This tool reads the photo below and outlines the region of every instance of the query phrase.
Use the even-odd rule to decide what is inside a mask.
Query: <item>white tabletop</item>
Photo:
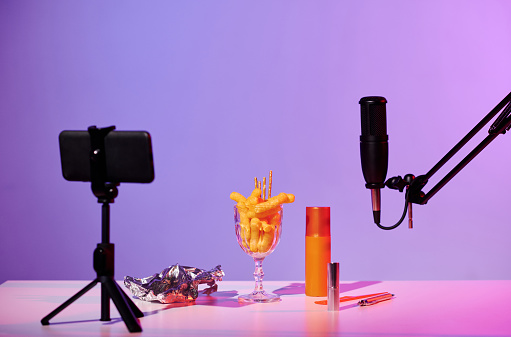
[[[372,282],[368,281],[340,282],[341,296],[369,294],[388,291],[396,295],[394,299],[367,307],[359,307],[356,301],[341,303],[340,312],[328,312],[327,307],[313,302],[323,299],[304,296],[304,281],[264,282],[265,289],[281,294],[282,301],[268,304],[238,304],[237,295],[253,291],[253,282],[220,281],[217,293],[210,296],[202,295],[192,304],[166,304],[145,302],[135,299],[135,303],[145,315],[140,321],[143,333],[129,333],[112,302],[111,307],[112,322],[99,322],[100,308],[100,285],[96,287],[51,320],[50,326],[42,326],[39,320],[46,315],[86,285],[89,281],[8,281],[0,286],[0,336],[244,336],[416,336],[511,336],[511,281],[396,281]]]

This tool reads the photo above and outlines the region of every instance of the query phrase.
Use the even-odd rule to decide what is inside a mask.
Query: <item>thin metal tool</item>
[[[388,293],[384,293],[386,294],[383,294],[372,297],[365,299],[362,300],[358,302],[358,305],[363,306],[368,306],[376,304],[394,298],[394,294]]]

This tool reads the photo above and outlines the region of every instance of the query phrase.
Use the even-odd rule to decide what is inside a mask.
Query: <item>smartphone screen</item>
[[[151,139],[150,134],[145,131],[111,131],[105,137],[106,174],[107,182],[114,182],[149,183],[154,180],[154,170]],[[91,181],[90,162],[90,136],[88,131],[71,131],[67,130],[61,132],[59,136],[60,153],[61,157],[62,171],[64,178],[69,181]]]

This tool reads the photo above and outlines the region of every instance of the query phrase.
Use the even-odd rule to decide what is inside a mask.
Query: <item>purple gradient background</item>
[[[24,1],[4,0],[0,2],[0,133],[2,165],[0,180],[0,282],[10,279],[93,279],[92,253],[100,237],[100,208],[86,183],[71,183],[62,179],[57,136],[63,129],[85,129],[90,125],[116,125],[118,130],[146,130],[152,133],[156,178],[152,184],[121,184],[119,196],[111,209],[111,239],[116,245],[116,276],[148,276],[174,263],[210,268],[221,263],[229,280],[252,280],[253,262],[240,250],[234,235],[231,190],[249,194],[254,176],[261,178],[274,170],[274,192],[295,193],[297,202],[284,208],[283,240],[264,265],[267,280],[304,280],[305,206],[332,206],[332,259],[341,263],[341,280],[511,279],[510,158],[511,139],[506,135],[497,139],[425,206],[414,207],[415,229],[380,230],[372,224],[369,191],[365,189],[359,161],[360,115],[358,101],[362,96],[381,95],[388,99],[387,112],[390,153],[388,177],[407,173],[422,174],[429,170],[441,157],[511,90],[511,1],[149,1]],[[404,196],[397,191],[383,190],[383,224],[392,225],[400,216]],[[452,165],[435,176],[436,182]]]

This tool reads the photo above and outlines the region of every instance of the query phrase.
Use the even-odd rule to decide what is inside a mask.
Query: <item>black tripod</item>
[[[112,299],[115,305],[127,327],[130,332],[141,332],[142,329],[137,317],[144,317],[143,313],[139,309],[114,280],[114,244],[110,243],[110,205],[118,194],[117,183],[111,183],[105,182],[106,172],[104,145],[104,136],[114,128],[98,129],[90,126],[89,130],[91,141],[91,156],[90,154],[92,190],[99,203],[102,203],[102,242],[98,244],[93,255],[93,266],[98,276],[93,281],[41,320],[42,325],[50,325],[49,320],[55,316],[91,289],[98,283],[101,283],[101,321],[110,321],[110,299]]]

